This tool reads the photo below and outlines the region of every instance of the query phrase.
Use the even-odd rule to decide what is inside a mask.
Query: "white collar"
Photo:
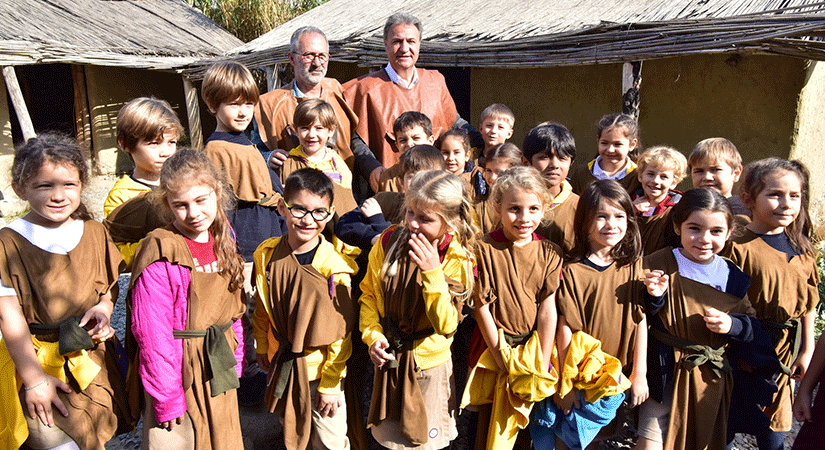
[[[84,228],[84,221],[76,219],[70,224],[57,228],[49,228],[38,225],[21,218],[17,218],[6,226],[21,235],[34,245],[43,250],[52,253],[66,255],[79,244],[83,234]]]
[[[402,79],[398,73],[393,69],[389,62],[385,68],[385,69],[391,81],[405,89],[412,89],[417,83],[419,79],[417,68],[414,72],[414,75],[412,81],[408,86],[406,80]]]
[[[593,165],[592,172],[593,176],[600,180],[606,179],[619,180],[623,179],[627,174],[630,163],[630,158],[626,158],[626,162],[623,168],[612,175],[609,175],[601,169],[599,163],[601,160],[601,156],[597,156],[597,157]]]

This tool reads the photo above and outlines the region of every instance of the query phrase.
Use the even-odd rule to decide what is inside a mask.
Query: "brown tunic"
[[[569,197],[563,202],[549,211],[546,215],[545,221],[537,228],[536,233],[561,247],[564,254],[569,254],[572,250],[575,244],[575,238],[574,223],[576,210],[579,199],[579,196],[571,193]]]
[[[120,253],[100,223],[90,220],[84,222],[83,236],[77,246],[65,255],[47,252],[32,244],[24,237],[9,228],[0,229],[0,277],[4,284],[15,289],[27,324],[46,324],[59,322],[72,316],[82,316],[99,302],[100,296],[107,293],[117,281],[122,262]],[[102,369],[83,392],[69,374],[71,393],[56,392],[70,414],[65,418],[55,410],[54,419],[55,425],[71,437],[81,449],[103,450],[104,444],[117,433],[127,432],[131,427],[131,418],[125,389],[116,361],[116,338],[96,344],[87,354]],[[57,334],[37,335],[38,340],[53,342],[57,340]]]
[[[274,398],[275,382],[270,383],[267,389],[265,399],[270,412],[277,411],[284,421],[285,444],[288,449],[305,449],[309,446],[312,423],[311,395],[304,351],[308,349],[327,346],[345,337],[354,329],[356,321],[355,309],[350,296],[349,287],[339,284],[331,291],[332,281],[312,266],[299,264],[285,238],[278,242],[267,265],[269,285],[269,302],[272,313],[271,318],[274,325],[274,334],[281,344],[272,365],[272,379],[277,379],[284,360],[295,358],[283,397]]]
[[[213,325],[223,325],[240,319],[246,309],[242,296],[243,289],[229,290],[229,276],[221,273],[207,273],[194,270],[195,263],[184,239],[170,226],[152,231],[140,245],[133,264],[132,283],[139,278],[143,270],[156,261],[163,260],[186,267],[190,270],[191,283],[187,300],[187,321],[186,330],[205,330]],[[213,397],[205,362],[207,357],[204,347],[204,337],[184,339],[183,358],[183,386],[186,398],[187,408],[195,433],[195,449],[215,449],[242,448],[236,390],[232,389]],[[229,327],[225,332],[226,338],[233,350],[238,346],[233,327]]]
[[[663,213],[657,215],[645,217],[636,215],[639,228],[644,255],[649,255],[669,245],[678,244],[678,236],[675,232],[671,216],[672,206],[666,209]]]
[[[419,111],[431,119],[433,136],[437,137],[455,123],[457,116],[456,106],[448,90],[443,76],[437,71],[418,68],[418,82],[410,89],[405,89],[391,82],[385,68],[346,82],[343,87],[344,97],[360,119],[356,129],[358,134],[366,143],[384,167],[389,167],[398,162],[399,155],[396,149],[387,142],[386,137],[392,134],[392,127],[396,118],[406,111]]]
[[[391,223],[397,225],[403,221],[405,217],[405,194],[401,192],[379,192],[373,197],[378,203],[381,208],[383,217]]]
[[[335,206],[336,218],[331,222],[337,222],[337,216],[359,207],[353,196],[352,190],[344,187],[337,183],[333,182],[334,194],[333,205]],[[310,167],[308,164],[296,156],[290,155],[286,160],[282,166],[280,175],[282,180],[286,180],[291,173],[302,168]]]
[[[585,188],[597,179],[592,173],[589,167],[589,164],[583,164],[576,168],[570,177],[571,185],[574,193],[581,195]],[[623,186],[627,192],[631,194],[642,188],[637,176],[637,172],[635,169],[628,173],[625,177],[620,180],[616,180],[619,184]]]
[[[484,196],[476,196],[474,207],[480,230],[482,235],[493,231],[501,227],[501,222],[497,211],[495,211],[495,205],[489,191],[488,194]]]
[[[103,223],[115,243],[134,243],[138,242],[154,229],[166,226],[174,219],[169,211],[153,202],[148,192],[144,192],[120,205],[107,216]]]
[[[260,153],[253,145],[243,145],[223,140],[216,140],[207,141],[204,151],[215,166],[224,172],[234,194],[238,200],[249,202],[258,202],[266,198],[271,198],[277,195],[273,189],[271,180],[266,163],[261,157]]]
[[[287,151],[300,145],[293,124],[293,116],[298,104],[304,98],[296,98],[293,93],[294,81],[285,86],[267,93],[260,96],[259,101],[255,108],[254,114],[262,140],[270,150],[280,149]],[[322,92],[320,98],[330,104],[335,111],[336,121],[335,146],[339,153],[351,170],[353,170],[354,158],[351,146],[352,132],[359,123],[358,117],[349,106],[342,95],[342,88],[339,82],[332,78],[324,78],[321,83]]]
[[[499,229],[484,236],[480,242],[477,254],[478,278],[474,295],[476,306],[488,304],[496,325],[510,335],[522,335],[535,330],[539,303],[555,292],[559,286],[562,263],[561,250],[557,245],[535,234],[532,242],[520,247],[507,240],[503,232]]]
[[[751,285],[748,291],[748,297],[753,305],[758,319],[781,323],[794,319],[800,318],[815,309],[819,299],[818,288],[819,278],[814,254],[797,255],[788,261],[787,254],[774,249],[760,237],[749,230],[745,230],[743,235],[735,238],[731,247],[730,258],[747,274],[751,276]],[[789,431],[792,425],[792,417],[791,410],[793,395],[790,378],[783,374],[777,380],[779,390],[772,405],[765,410],[771,419],[771,428],[777,431]],[[782,330],[776,345],[776,351],[781,362],[789,367],[793,364],[793,341],[788,329]]]
[[[678,348],[673,348],[675,361],[674,389],[668,431],[665,441],[665,449],[724,449],[727,442],[727,421],[732,390],[732,373],[726,373],[720,379],[706,363],[690,370],[678,363],[686,354]],[[728,337],[710,331],[704,323],[704,314],[709,307],[723,312],[753,315],[754,310],[747,299],[734,296],[709,286],[680,276],[677,263],[670,246],[644,258],[644,270],[662,270],[669,277],[667,299],[658,316],[668,334],[694,343],[717,349],[727,345]]]
[[[557,295],[557,303],[560,315],[564,316],[572,331],[583,331],[600,341],[604,352],[619,359],[627,375],[630,373],[638,323],[644,318],[643,308],[640,303],[643,286],[641,279],[641,261],[619,267],[614,263],[601,272],[580,260],[566,265],[562,272],[562,283]]]
[[[401,163],[397,163],[383,171],[379,179],[379,191],[384,192],[403,192],[403,185],[404,173],[402,169]]]

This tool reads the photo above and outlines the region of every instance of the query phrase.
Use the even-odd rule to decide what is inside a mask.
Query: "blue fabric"
[[[585,401],[581,392],[577,392],[582,408],[573,408],[570,414],[564,415],[550,397],[534,405],[530,418],[529,430],[533,441],[534,448],[538,450],[554,450],[556,435],[572,450],[582,450],[590,444],[602,428],[615,418],[617,410],[625,399],[625,393],[603,398],[594,403],[590,403]]]

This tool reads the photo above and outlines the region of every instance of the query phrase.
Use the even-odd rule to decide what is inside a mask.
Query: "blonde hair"
[[[334,129],[337,123],[336,118],[335,111],[331,105],[325,101],[320,99],[307,99],[298,104],[293,115],[293,124],[296,128],[311,125],[317,119],[326,129]]]
[[[742,158],[736,146],[730,140],[720,137],[715,137],[702,140],[692,150],[688,158],[688,169],[697,164],[702,160],[723,161],[734,170],[742,167]]]
[[[140,97],[131,100],[120,109],[116,121],[117,141],[122,150],[128,153],[141,141],[150,141],[162,136],[167,131],[174,131],[179,138],[182,133],[183,128],[176,114],[168,102],[154,97]]]
[[[501,202],[505,194],[514,189],[521,189],[527,192],[534,193],[541,201],[544,207],[545,214],[553,199],[546,182],[538,171],[531,166],[514,166],[502,172],[496,180],[491,193],[491,197],[496,213],[500,211]],[[547,217],[543,217],[542,223],[546,223]]]
[[[494,103],[484,109],[481,114],[481,122],[483,123],[486,118],[498,119],[505,120],[513,128],[515,121],[515,116],[511,109],[505,105],[498,103]]]
[[[665,146],[655,146],[649,148],[642,153],[637,161],[638,167],[638,173],[643,173],[647,167],[653,167],[662,170],[672,170],[675,183],[681,182],[686,173],[687,165],[687,161],[684,155],[674,148]]]
[[[232,208],[232,195],[222,175],[211,162],[204,152],[190,149],[181,149],[165,161],[160,172],[160,185],[152,194],[156,202],[169,209],[168,197],[170,193],[182,191],[195,185],[205,185],[211,187],[215,192],[218,205],[216,216],[209,229],[214,239],[214,248],[220,273],[228,274],[230,279],[230,290],[235,291],[243,286],[243,260],[236,250],[236,245],[225,209]]]
[[[204,76],[201,92],[202,98],[211,109],[216,109],[220,104],[240,99],[257,103],[260,95],[257,85],[251,73],[244,65],[234,62],[221,62],[211,65]]]
[[[473,208],[468,199],[469,195],[466,191],[465,183],[460,177],[442,170],[431,170],[417,173],[412,180],[405,199],[405,209],[413,206],[435,212],[454,232],[454,237],[463,248],[466,254],[465,263],[468,276],[468,283],[463,293],[453,292],[454,295],[461,296],[464,301],[472,297],[473,285],[473,271],[476,240],[479,230],[474,221]],[[386,252],[380,274],[382,279],[387,278],[390,267],[399,259],[409,253],[410,230],[408,226],[402,226],[399,230],[400,236]]]

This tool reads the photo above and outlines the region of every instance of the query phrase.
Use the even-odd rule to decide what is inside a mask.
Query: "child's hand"
[[[342,393],[333,395],[323,394],[319,392],[318,395],[318,399],[316,408],[322,417],[334,417],[338,410],[344,403],[344,394]]]
[[[160,427],[170,431],[174,430],[175,427],[183,423],[184,416],[181,416],[177,418],[172,420],[166,421],[159,423]]]
[[[669,276],[665,274],[662,270],[653,270],[645,274],[644,284],[646,285],[649,294],[655,297],[660,297],[666,292],[669,279]]]
[[[70,393],[71,389],[67,384],[49,375],[45,375],[45,378],[33,386],[25,386],[23,392],[26,405],[29,415],[32,419],[39,418],[44,425],[50,427],[54,427],[54,422],[52,408],[52,403],[64,417],[68,417],[68,412],[65,406],[57,394],[56,388],[66,393]]]
[[[707,328],[714,333],[722,334],[726,334],[730,331],[732,322],[731,317],[726,313],[719,311],[714,308],[706,309],[704,318]]]
[[[417,264],[421,271],[428,271],[440,267],[440,260],[437,249],[437,241],[429,242],[423,234],[419,233],[415,233],[410,237],[409,244],[412,249],[408,252],[414,263]]]
[[[800,389],[793,403],[792,409],[794,418],[798,421],[802,422],[803,421],[811,422],[813,417],[811,412],[812,398],[811,393],[805,389]]]
[[[636,212],[640,213],[644,213],[648,211],[651,207],[650,201],[648,200],[646,196],[642,196],[633,201],[633,206]]]
[[[565,397],[561,397],[558,393],[553,395],[553,400],[556,406],[563,411],[565,415],[569,415],[574,405],[578,410],[581,406],[578,398],[576,389],[572,389]]]
[[[813,353],[812,351],[806,352],[800,351],[794,363],[790,366],[791,378],[795,380],[801,381],[805,374],[810,363]]]
[[[269,159],[268,164],[271,169],[275,171],[278,171],[288,157],[288,153],[281,149],[276,149],[272,151]]]
[[[98,304],[89,309],[80,320],[79,326],[83,327],[92,320],[94,320],[94,327],[88,331],[93,340],[97,340],[104,341],[112,337],[115,333],[114,329],[110,326],[110,318],[114,304],[109,300],[101,300]]]
[[[269,372],[271,364],[267,354],[256,354],[256,358],[259,368],[265,372]]]
[[[649,387],[647,381],[646,376],[637,376],[635,373],[631,375],[631,386],[629,402],[633,408],[642,404],[649,396]]]
[[[395,357],[385,351],[390,346],[387,340],[383,338],[379,338],[372,344],[369,350],[369,354],[372,361],[376,367],[380,368],[386,362],[395,360]]]
[[[371,217],[378,214],[382,214],[382,210],[379,204],[375,198],[370,198],[365,200],[360,208],[361,212],[363,213],[365,217]]]

